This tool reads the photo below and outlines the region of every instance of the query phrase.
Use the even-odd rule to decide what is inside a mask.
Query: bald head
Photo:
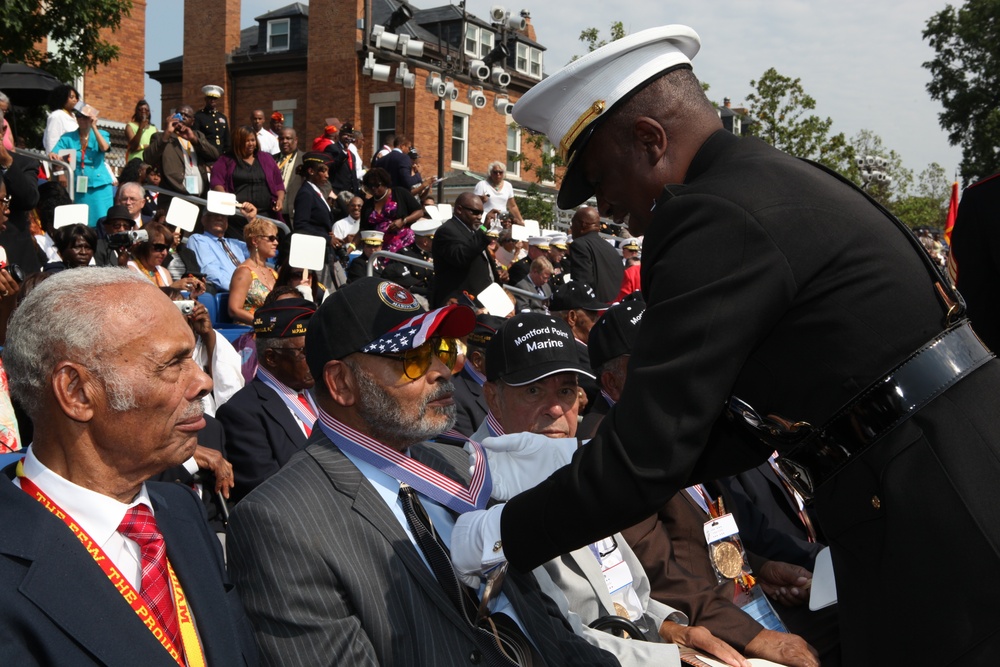
[[[461,194],[456,198],[455,205],[455,217],[467,225],[470,229],[474,229],[482,224],[483,206],[482,199],[477,195],[471,192],[466,192]]]
[[[593,207],[585,206],[579,208],[572,218],[570,230],[574,239],[578,238],[586,234],[591,233],[600,229],[600,215],[597,209]]]

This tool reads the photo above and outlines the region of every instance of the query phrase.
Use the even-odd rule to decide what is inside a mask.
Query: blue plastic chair
[[[215,295],[204,293],[198,297],[198,301],[205,306],[210,317],[210,320],[214,326],[218,321],[218,308]]]
[[[232,324],[233,322],[228,309],[229,291],[220,291],[215,295],[217,319],[213,319],[213,323],[226,324]]]

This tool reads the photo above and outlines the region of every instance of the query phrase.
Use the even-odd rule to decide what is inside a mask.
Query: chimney
[[[230,117],[230,122],[235,125],[230,104],[232,92],[226,69],[228,57],[240,44],[240,22],[241,0],[201,0],[197,3],[187,3],[184,13],[184,38],[182,82],[182,99],[197,109],[203,108],[204,95],[201,88],[206,85],[219,85],[226,90],[220,101],[220,110]]]
[[[337,117],[345,122],[358,123],[360,108],[360,89],[361,65],[358,53],[364,33],[357,28],[357,19],[365,16],[365,0],[311,0],[309,4],[307,90],[304,131],[309,139],[321,135],[326,117]]]
[[[724,107],[728,109],[731,108],[731,102],[730,98],[726,97],[724,99]]]
[[[526,26],[523,32],[528,39],[537,42],[535,31],[531,21],[530,11],[522,9],[520,13],[520,16],[525,19]]]

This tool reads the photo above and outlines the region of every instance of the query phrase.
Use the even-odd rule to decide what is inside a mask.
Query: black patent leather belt
[[[811,498],[819,486],[833,476],[852,458],[863,452],[963,377],[994,357],[969,326],[968,320],[964,320],[940,334],[883,377],[853,398],[822,427],[816,428],[805,422],[792,423],[779,417],[761,417],[751,406],[734,396],[730,398],[729,415],[740,419],[762,442],[782,453],[776,462],[789,483],[806,498]]]

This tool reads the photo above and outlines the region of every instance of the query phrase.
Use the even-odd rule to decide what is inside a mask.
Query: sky
[[[591,0],[520,0],[520,4],[505,6],[512,13],[529,10],[538,42],[546,46],[544,68],[550,75],[587,48],[578,39],[581,30],[596,26],[606,38],[612,22],[622,21],[628,33],[675,22],[693,27],[701,35],[702,49],[693,61],[695,74],[710,85],[708,96],[718,104],[727,96],[739,108],[751,90],[750,83],[772,66],[782,75],[801,79],[802,87],[817,101],[816,115],[833,118],[833,133],[842,132],[849,138],[864,128],[872,131],[901,156],[904,164],[916,174],[935,161],[953,178],[961,158],[960,148],[951,146],[936,119],[942,108],[925,92],[930,73],[920,65],[935,55],[921,35],[928,19],[948,4],[942,0],[909,0],[905,3],[846,0],[820,3],[807,0],[691,0],[623,1]],[[146,27],[146,71],[158,68],[158,62],[182,53],[183,14],[176,11],[177,3],[166,0],[148,0]],[[242,0],[241,29],[254,24],[254,17],[290,3],[283,0]],[[153,107],[153,118],[159,118],[159,84],[146,77],[146,94]],[[488,0],[467,0],[469,13],[486,16],[494,3]],[[421,9],[438,6],[438,2],[419,0],[413,4]]]

